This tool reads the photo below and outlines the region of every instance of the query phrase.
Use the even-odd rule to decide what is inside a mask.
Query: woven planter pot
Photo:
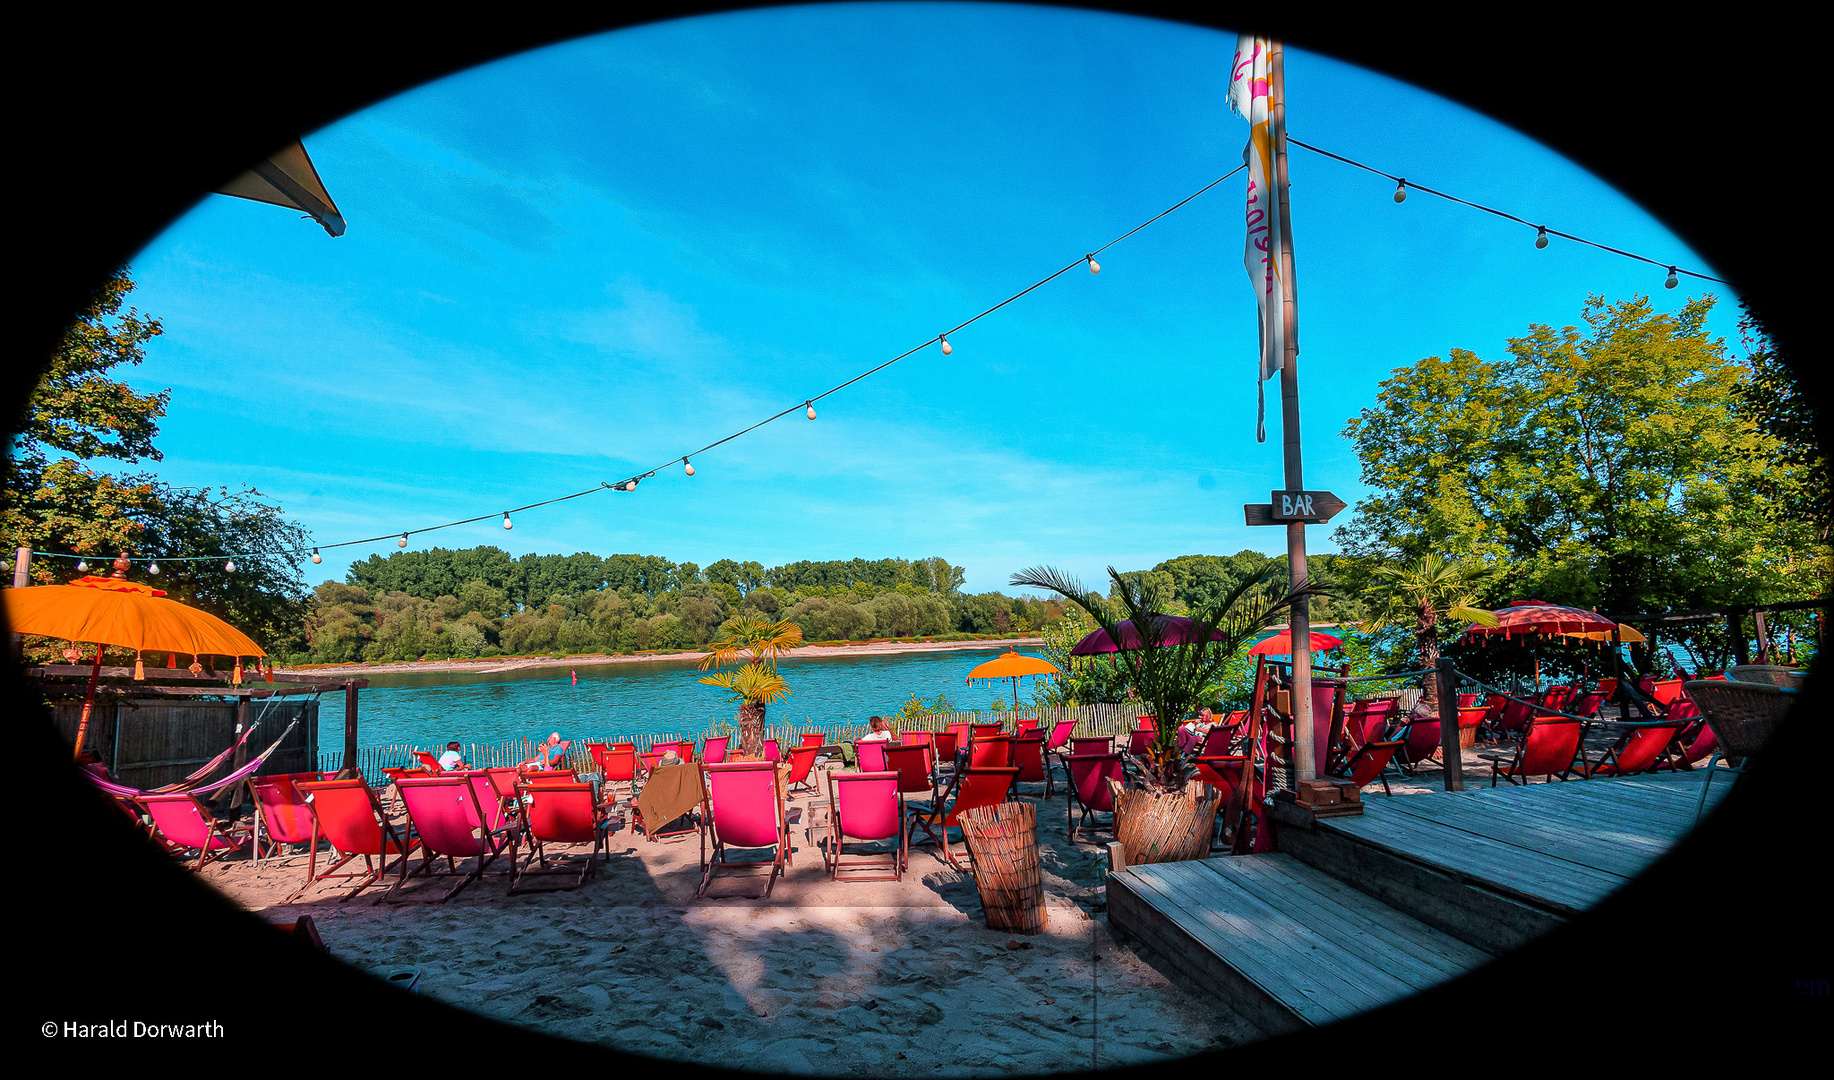
[[[1031,935],[1044,931],[1047,921],[1037,839],[1037,812],[1035,804],[1008,802],[964,811],[959,819],[972,858],[974,877],[989,928]]]
[[[1711,680],[1685,682],[1684,689],[1704,714],[1725,756],[1740,758],[1754,755],[1761,749],[1786,716],[1798,695],[1789,689],[1767,684]]]
[[[1150,790],[1116,791],[1114,821],[1117,840],[1122,844],[1127,866],[1208,858],[1217,814],[1222,804],[1222,791],[1206,784],[1190,783],[1182,792],[1168,793]]]

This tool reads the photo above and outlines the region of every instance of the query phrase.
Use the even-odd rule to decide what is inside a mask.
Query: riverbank
[[[292,674],[309,675],[317,678],[364,677],[369,675],[423,673],[487,674],[540,669],[562,669],[620,664],[699,661],[710,654],[702,649],[614,656],[587,654],[559,657],[500,657],[400,662],[306,665],[276,669],[277,678]],[[808,645],[785,651],[783,659],[877,656],[1005,648],[1033,648],[1043,645],[1042,636],[993,639],[938,641],[873,641],[856,643]]]

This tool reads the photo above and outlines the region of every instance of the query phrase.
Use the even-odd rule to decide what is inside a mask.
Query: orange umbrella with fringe
[[[212,614],[165,598],[165,592],[126,579],[127,558],[117,558],[111,577],[87,576],[65,585],[38,586],[0,590],[8,630],[97,645],[74,749],[79,757],[92,711],[104,646],[236,657],[238,681],[242,657],[264,657],[265,651],[243,633]],[[136,676],[143,669],[136,659]]]
[[[1014,649],[1010,650],[995,659],[979,665],[968,674],[967,682],[970,686],[977,681],[1010,678],[1013,682],[1015,711],[1018,706],[1018,682],[1020,678],[1038,675],[1061,674],[1060,670],[1046,660],[1017,653]]]

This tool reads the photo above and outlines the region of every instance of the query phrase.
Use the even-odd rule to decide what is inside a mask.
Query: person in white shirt
[[[448,742],[446,750],[438,759],[439,764],[442,769],[449,772],[463,770],[465,765],[461,751],[461,745],[458,741]]]
[[[880,716],[875,715],[869,718],[869,733],[860,737],[859,742],[873,741],[878,742],[888,742],[892,740],[893,734],[885,720]]]

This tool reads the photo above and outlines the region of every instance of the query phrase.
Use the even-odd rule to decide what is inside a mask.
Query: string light
[[[1546,233],[1667,269],[1670,275],[1664,287],[1673,288],[1677,273],[1729,286],[1730,282],[1707,274],[1678,268],[1638,254],[1593,241],[1568,233],[1537,225],[1513,214],[1414,183],[1413,187],[1439,197],[1537,229],[1539,233]],[[1288,142],[1329,158],[1398,181],[1395,202],[1403,201],[1408,182],[1404,179],[1361,162],[1307,143],[1289,135]]]
[[[513,524],[509,514],[506,510],[503,515],[502,528],[507,531],[513,529]]]
[[[234,573],[236,570],[236,566],[232,558],[224,563],[224,569],[226,573]]]
[[[76,566],[76,570],[80,573],[85,573],[88,571],[89,567],[86,561],[80,559]]]
[[[685,457],[683,459],[685,475],[690,476],[695,475],[695,469],[691,462]]]
[[[156,576],[161,572],[158,564],[155,562],[149,564],[148,569],[149,574]]]
[[[1092,275],[1101,272],[1096,256],[1176,211],[1248,167],[1244,164],[1233,168],[1114,239],[974,315],[949,330],[912,347],[807,400],[802,404],[809,421],[818,418],[814,402],[836,393],[926,348],[932,341],[940,343],[946,356],[954,350],[946,335],[964,329],[1080,265],[1087,265]],[[510,514],[530,510],[606,490],[635,491],[639,479],[656,476],[656,469],[617,482],[601,481],[596,486],[503,511],[504,527],[511,527]],[[680,457],[687,475],[693,475],[692,454],[703,454],[797,411],[794,405]],[[339,548],[374,544],[390,538],[391,534],[311,547],[312,562],[322,563],[320,548]],[[425,532],[479,523],[495,516],[486,515],[428,526],[414,531]],[[285,556],[297,555],[307,548],[278,550],[269,554]],[[171,561],[198,561],[215,556],[177,556]],[[397,540],[397,547],[407,548],[409,533],[403,532]],[[48,557],[67,558],[71,555],[51,552],[33,552]]]
[[[1538,249],[1544,249],[1548,246],[1549,240],[1545,226],[1539,226],[1534,246]]]

